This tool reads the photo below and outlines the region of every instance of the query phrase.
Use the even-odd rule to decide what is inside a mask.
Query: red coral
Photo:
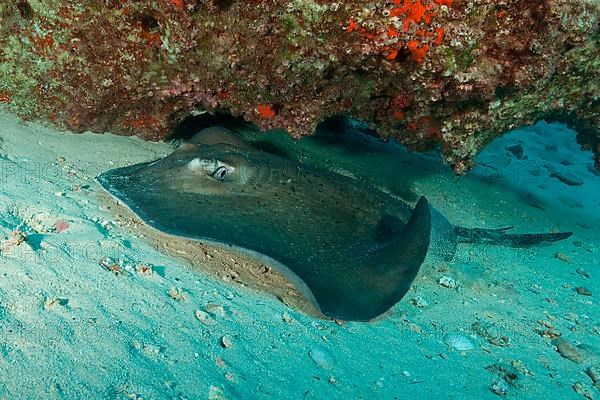
[[[387,61],[400,60],[399,56],[403,51],[410,54],[412,60],[421,63],[424,59],[426,54],[431,46],[443,44],[445,36],[445,31],[443,26],[430,27],[440,6],[452,6],[453,0],[393,0],[393,4],[388,11],[387,25],[363,26],[354,19],[350,19],[348,26],[344,29],[348,32],[358,31],[364,39],[363,48],[366,52],[376,52],[383,56]],[[403,32],[398,31],[401,25]],[[387,0],[386,5],[391,2]]]
[[[273,105],[265,104],[261,104],[256,107],[256,110],[261,118],[268,119],[275,117],[276,113],[272,106]]]
[[[358,25],[355,21],[351,19],[349,22],[348,26],[346,28],[346,32],[350,33],[354,31],[358,26]]]
[[[181,11],[183,11],[185,8],[184,4],[182,0],[170,0],[170,3],[174,5],[175,7]]]
[[[391,61],[392,60],[396,59],[397,55],[398,55],[398,51],[394,49],[391,49],[385,57],[386,59]]]
[[[411,54],[412,59],[417,62],[420,63],[422,62],[426,54],[429,49],[429,47],[427,44],[423,44],[420,48],[419,46],[419,42],[413,40],[408,42],[407,46]]]
[[[443,42],[445,31],[443,27],[438,27],[436,30],[436,34],[437,34],[435,42],[436,45],[441,45]]]

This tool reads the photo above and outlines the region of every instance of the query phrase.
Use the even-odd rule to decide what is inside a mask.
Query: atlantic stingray
[[[163,159],[111,170],[96,178],[102,186],[150,226],[165,233],[223,246],[229,246],[264,261],[282,272],[325,315],[346,320],[371,320],[388,310],[407,293],[427,254],[432,252],[451,260],[459,242],[470,243],[480,242],[516,246],[524,246],[566,239],[572,233],[508,234],[508,228],[496,229],[467,228],[454,226],[422,196],[414,207],[364,181],[307,165],[254,148],[225,128],[213,127],[201,131],[190,141]]]

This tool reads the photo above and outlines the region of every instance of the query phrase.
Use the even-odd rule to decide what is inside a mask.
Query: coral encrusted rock
[[[108,131],[154,139],[165,137],[186,116],[207,112],[223,112],[246,119],[263,129],[284,128],[295,137],[312,133],[317,124],[330,116],[345,114],[368,123],[383,137],[394,137],[417,151],[438,146],[447,161],[459,174],[469,168],[477,152],[490,140],[508,130],[543,119],[563,121],[576,129],[581,145],[594,151],[600,169],[600,2],[596,0],[228,0],[71,0],[14,0],[0,3],[0,103],[27,119],[45,120],[74,131]]]

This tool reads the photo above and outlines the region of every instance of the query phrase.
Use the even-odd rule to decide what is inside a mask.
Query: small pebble
[[[213,316],[221,317],[225,317],[226,316],[226,312],[223,306],[221,305],[209,303],[205,305],[204,309],[205,311]]]
[[[226,372],[224,376],[229,382],[235,383],[236,379],[235,380],[235,376],[232,372],[228,371],[230,372]]]
[[[333,365],[333,357],[331,353],[325,348],[321,346],[314,346],[309,350],[309,355],[314,362],[320,367],[324,369],[330,369]]]
[[[511,366],[517,371],[523,375],[529,376],[531,377],[535,377],[535,374],[528,368],[524,365],[522,361],[518,360],[514,360],[512,361],[511,362]]]
[[[419,296],[411,299],[410,302],[412,305],[418,308],[424,308],[428,307],[428,305],[427,301],[423,298]]]
[[[505,347],[510,346],[511,343],[510,338],[503,333],[504,329],[492,323],[481,321],[476,321],[472,326],[473,331],[488,341],[489,343],[499,347]]]
[[[326,328],[323,325],[317,321],[312,321],[311,324],[312,327],[318,329],[318,330],[322,330]]]
[[[475,346],[473,342],[470,338],[465,335],[458,333],[450,333],[445,336],[444,341],[447,345],[457,351],[468,351],[472,350]]]
[[[183,302],[187,300],[187,296],[185,294],[182,290],[182,289],[175,287],[171,287],[168,294],[174,300],[179,302]]]
[[[423,334],[423,329],[418,325],[407,321],[408,328],[412,331],[418,334]]]
[[[209,389],[208,400],[225,400],[224,394],[222,389],[218,387],[211,385]]]
[[[588,289],[585,287],[581,286],[576,288],[577,293],[584,296],[592,296],[592,292]]]
[[[576,271],[578,274],[585,278],[590,278],[590,274],[582,268],[578,268]]]
[[[596,384],[600,383],[600,367],[596,366],[591,366],[586,369],[585,373],[589,376],[593,383]]]
[[[499,380],[492,384],[491,388],[490,389],[493,393],[499,396],[506,396],[508,389],[507,383],[503,380]]]
[[[532,284],[528,289],[532,292],[537,294],[541,294],[542,290],[541,286],[537,284]]]
[[[555,171],[550,174],[550,176],[557,179],[562,182],[566,185],[571,186],[580,186],[584,184],[583,180],[579,177],[573,174],[567,172],[563,172]]]
[[[580,382],[576,382],[572,386],[575,392],[581,395],[587,399],[590,400],[594,400],[594,396],[590,390],[587,386]]]
[[[232,340],[229,336],[225,335],[221,337],[221,346],[224,348],[228,348],[232,346],[233,344]]]
[[[228,300],[233,300],[235,298],[235,294],[233,292],[229,291],[227,291],[227,292],[223,294],[224,298]]]
[[[293,318],[290,316],[288,312],[284,312],[282,315],[282,320],[286,323],[291,323],[293,322]]]
[[[485,369],[495,374],[511,387],[519,387],[519,381],[521,378],[522,373],[512,364],[514,363],[508,364],[503,362],[499,362],[494,364],[486,366]],[[520,367],[523,366],[518,364],[514,364]]]
[[[217,322],[207,313],[203,311],[199,310],[195,310],[195,315],[198,320],[205,325],[216,325]]]
[[[450,277],[446,276],[443,276],[438,280],[438,284],[441,286],[452,289],[457,287],[457,283],[456,280]]]
[[[563,357],[578,364],[584,362],[584,357],[577,348],[564,338],[560,337],[555,339],[550,342],[556,347],[559,354]]]
[[[114,223],[110,221],[104,220],[102,220],[98,222],[100,226],[104,229],[109,230],[109,229]]]

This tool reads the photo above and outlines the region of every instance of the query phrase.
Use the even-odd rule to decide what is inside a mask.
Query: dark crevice
[[[149,12],[144,12],[137,17],[137,19],[141,25],[142,29],[146,31],[155,32],[159,30],[160,26],[158,20]]]
[[[495,94],[496,98],[501,100],[506,98],[518,92],[518,90],[515,86],[511,84],[506,84],[508,85],[500,86],[496,87],[495,92]]]
[[[27,20],[32,20],[34,17],[34,12],[30,4],[25,0],[19,0],[17,4],[17,8],[21,17]]]
[[[203,129],[213,126],[220,125],[226,127],[234,127],[247,123],[243,118],[235,117],[226,113],[217,113],[213,114],[207,113],[199,115],[189,116],[184,119],[174,128],[172,133],[166,138],[170,140],[189,140],[197,133]]]
[[[214,6],[218,8],[221,11],[226,11],[230,9],[233,4],[234,4],[235,0],[213,0],[213,2]]]

